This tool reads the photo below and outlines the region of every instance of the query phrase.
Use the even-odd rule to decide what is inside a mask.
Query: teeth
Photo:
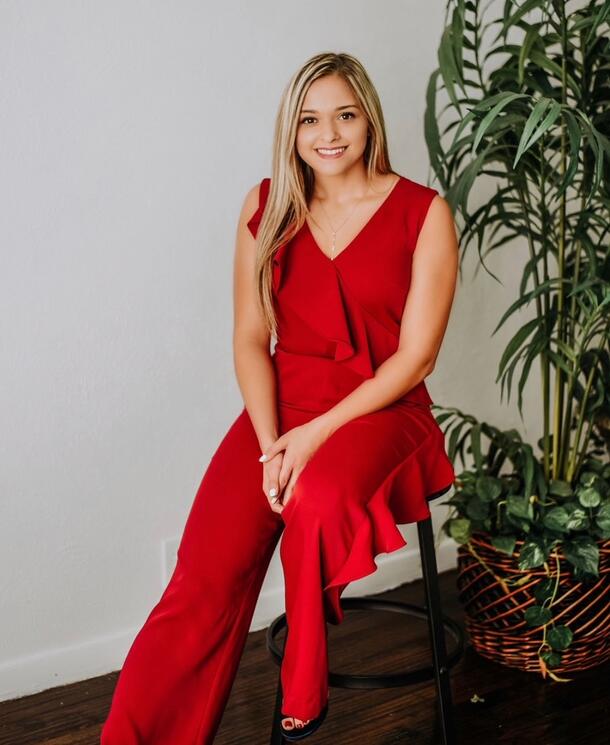
[[[340,147],[342,148],[331,149],[333,150],[326,149],[322,149],[322,148],[318,149],[318,152],[325,154],[331,155],[336,154],[344,150],[346,148],[344,147]]]

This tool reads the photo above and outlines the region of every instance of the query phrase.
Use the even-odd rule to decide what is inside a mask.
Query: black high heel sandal
[[[286,740],[293,741],[301,740],[316,731],[323,722],[326,716],[328,709],[328,700],[317,717],[311,720],[301,728],[297,728],[296,724],[292,729],[286,730],[280,722],[280,727],[282,735]],[[281,712],[281,718],[291,718],[291,715],[286,715]]]

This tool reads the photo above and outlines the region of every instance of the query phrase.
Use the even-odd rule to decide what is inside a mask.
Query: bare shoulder
[[[420,230],[417,242],[416,251],[420,256],[425,255],[446,257],[458,253],[458,243],[453,212],[449,203],[441,194],[435,194],[429,205]],[[422,250],[421,245],[426,247]]]
[[[424,220],[422,224],[422,231],[425,229],[441,230],[450,227],[454,228],[454,216],[450,204],[441,194],[437,193],[432,198],[427,209]]]
[[[431,200],[426,218],[432,213],[434,216],[432,220],[433,222],[444,221],[454,223],[454,218],[453,213],[449,203],[441,194],[437,193]]]
[[[252,217],[258,208],[259,202],[260,183],[257,183],[247,191],[243,200],[240,216],[240,221],[246,224],[248,220]]]

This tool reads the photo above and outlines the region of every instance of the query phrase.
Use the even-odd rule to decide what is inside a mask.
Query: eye
[[[347,111],[341,113],[340,116],[341,117],[347,116],[349,118],[355,118],[355,114],[352,112]],[[316,118],[309,116],[300,120],[300,124],[304,124],[311,120],[312,121]]]

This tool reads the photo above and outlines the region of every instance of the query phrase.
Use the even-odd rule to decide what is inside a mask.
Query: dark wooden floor
[[[452,687],[460,744],[569,745],[610,743],[610,664],[580,674],[570,683],[545,682],[539,675],[509,669],[482,659],[468,647],[463,658],[452,670]],[[436,742],[434,735],[435,690],[432,682],[403,688],[365,691],[331,688],[328,717],[319,731],[307,739],[307,743],[386,745],[397,743],[420,745]],[[0,745],[98,745],[99,732],[109,706],[117,675],[113,673],[0,704]],[[349,610],[340,626],[329,625],[329,660],[332,671],[353,673],[392,672],[429,662],[427,622],[397,614]],[[267,745],[279,668],[272,662],[265,647],[265,630],[250,634],[215,745]],[[461,621],[454,571],[440,575],[444,612]],[[423,603],[423,584],[419,580],[378,597]],[[472,702],[475,693],[482,701]]]

